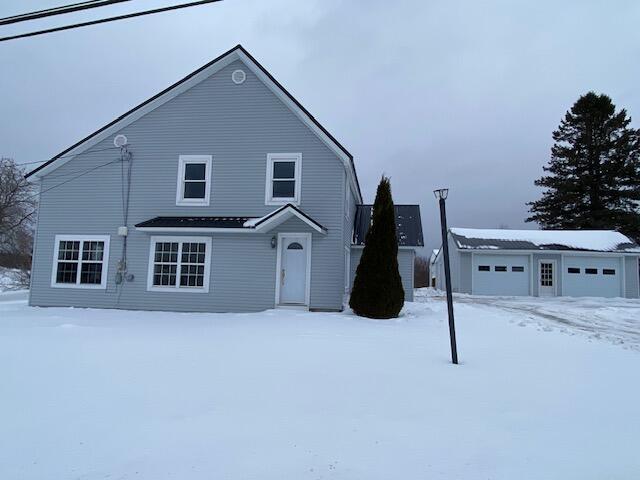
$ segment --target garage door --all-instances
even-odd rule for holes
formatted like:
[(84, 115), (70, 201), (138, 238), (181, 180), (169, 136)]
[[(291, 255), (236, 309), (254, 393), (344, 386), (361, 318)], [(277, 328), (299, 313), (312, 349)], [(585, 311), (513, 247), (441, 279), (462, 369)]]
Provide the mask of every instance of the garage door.
[(524, 296), (530, 295), (530, 281), (529, 256), (509, 255), (490, 255), (486, 254), (480, 255), (474, 255), (472, 278), (472, 290), (474, 294), (485, 295)]
[(569, 256), (565, 256), (563, 263), (563, 295), (568, 296), (587, 296), (610, 297), (621, 297), (622, 279), (621, 259), (617, 258)]

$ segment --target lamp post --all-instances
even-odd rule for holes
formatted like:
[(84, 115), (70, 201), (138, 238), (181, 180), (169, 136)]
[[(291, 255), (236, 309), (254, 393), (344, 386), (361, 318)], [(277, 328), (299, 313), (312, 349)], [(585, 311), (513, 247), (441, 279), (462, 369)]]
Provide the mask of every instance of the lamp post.
[(452, 291), (451, 283), (450, 266), (448, 243), (448, 233), (446, 215), (445, 201), (448, 195), (448, 189), (438, 189), (433, 192), (439, 202), (441, 223), (441, 229), (443, 256), (445, 275), (449, 328), (451, 349), (452, 363), (458, 364), (457, 348), (456, 339), (454, 317)]

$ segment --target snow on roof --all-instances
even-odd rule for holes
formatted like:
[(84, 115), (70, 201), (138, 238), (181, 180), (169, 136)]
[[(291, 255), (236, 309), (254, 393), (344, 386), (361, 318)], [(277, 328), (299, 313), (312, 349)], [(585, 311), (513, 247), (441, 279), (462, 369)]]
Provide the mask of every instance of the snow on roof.
[(490, 229), (451, 228), (450, 231), (453, 235), (459, 248), (468, 249), (495, 249), (578, 250), (612, 252), (640, 252), (640, 247), (624, 235), (618, 232), (606, 230), (512, 230)]

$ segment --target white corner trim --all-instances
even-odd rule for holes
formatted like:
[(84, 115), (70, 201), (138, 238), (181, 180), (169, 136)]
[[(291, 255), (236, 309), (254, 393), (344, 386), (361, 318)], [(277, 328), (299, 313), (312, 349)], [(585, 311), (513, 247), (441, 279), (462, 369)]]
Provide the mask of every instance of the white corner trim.
[(283, 240), (286, 238), (305, 238), (307, 247), (307, 263), (306, 274), (305, 297), (305, 302), (304, 306), (309, 307), (310, 303), (311, 277), (311, 264), (312, 234), (307, 232), (308, 233), (278, 233), (277, 238), (277, 251), (275, 277), (275, 306), (279, 308), (280, 300), (280, 273), (282, 266), (282, 252)]
[(345, 254), (345, 270), (344, 274), (345, 276), (344, 283), (345, 289), (345, 293), (348, 293), (351, 289), (351, 250), (349, 246), (344, 246)]
[[(285, 205), (289, 203), (296, 205), (300, 205), (301, 194), (302, 172), (302, 153), (267, 153), (265, 191), (265, 205)], [(279, 197), (275, 198), (272, 196), (273, 166), (276, 161), (295, 161), (295, 171), (294, 175), (295, 187), (294, 197)]]
[[(209, 293), (212, 247), (212, 241), (211, 237), (201, 236), (162, 236), (151, 236), (149, 246), (149, 254), (147, 284), (147, 291), (158, 292), (201, 293)], [(182, 248), (183, 244), (189, 242), (206, 243), (203, 287), (180, 287), (181, 261)], [(179, 242), (176, 273), (176, 286), (154, 286), (153, 283), (155, 252), (155, 244), (159, 242)]]
[[(109, 235), (71, 235), (66, 234), (62, 235), (56, 235), (54, 241), (55, 242), (52, 263), (51, 281), (50, 285), (54, 288), (96, 289), (100, 289), (104, 290), (107, 286), (108, 276), (110, 237)], [(104, 247), (102, 265), (101, 280), (100, 284), (80, 284), (82, 265), (83, 261), (82, 259), (83, 243), (86, 241), (100, 241), (104, 242)], [(59, 248), (60, 241), (80, 241), (78, 260), (72, 261), (65, 260), (65, 262), (74, 262), (78, 264), (76, 283), (56, 283)], [(95, 261), (87, 261), (87, 263), (99, 263)]]
[[(210, 204), (211, 181), (212, 171), (212, 155), (180, 155), (179, 157), (177, 178), (176, 201), (176, 206), (209, 206)], [(187, 164), (205, 164), (205, 199), (184, 199), (185, 170)]]

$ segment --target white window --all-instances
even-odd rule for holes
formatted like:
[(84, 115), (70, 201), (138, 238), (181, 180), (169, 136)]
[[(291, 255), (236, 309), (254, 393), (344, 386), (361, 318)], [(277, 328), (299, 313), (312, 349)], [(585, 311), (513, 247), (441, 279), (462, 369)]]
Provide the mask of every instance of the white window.
[(110, 236), (102, 236), (56, 235), (55, 242), (51, 283), (52, 287), (64, 288), (106, 289)]
[(151, 291), (171, 291), (200, 292), (205, 293), (209, 291), (209, 280), (211, 257), (211, 237), (183, 237), (155, 236), (151, 237), (147, 289)]
[(297, 204), (300, 202), (301, 178), (301, 159), (302, 155), (299, 153), (288, 153), (284, 154), (267, 154), (267, 167), (265, 197), (265, 203), (268, 205), (278, 205), (290, 203)]
[(208, 206), (210, 201), (212, 159), (212, 155), (180, 155), (179, 160), (176, 199), (176, 205), (183, 206)]

